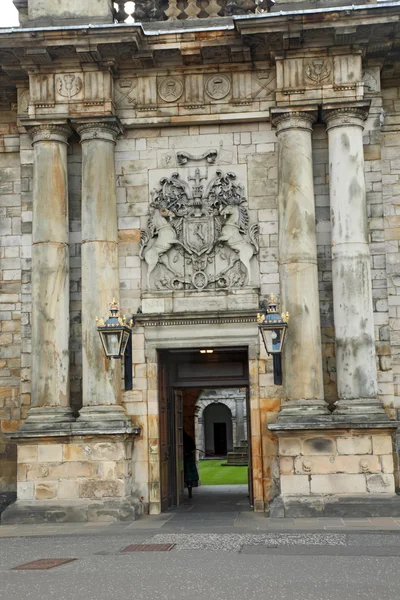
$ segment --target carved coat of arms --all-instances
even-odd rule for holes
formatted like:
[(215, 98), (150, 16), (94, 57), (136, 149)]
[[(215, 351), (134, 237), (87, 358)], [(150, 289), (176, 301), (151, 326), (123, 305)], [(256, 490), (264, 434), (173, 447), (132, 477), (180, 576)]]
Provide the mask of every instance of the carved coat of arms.
[(193, 174), (184, 179), (176, 172), (160, 180), (157, 188), (152, 191), (148, 228), (141, 231), (140, 256), (147, 265), (147, 289), (183, 289), (202, 290), (207, 288), (228, 289), (252, 284), (251, 259), (258, 251), (258, 223), (250, 225), (243, 185), (238, 182), (234, 173), (217, 170), (209, 181), (207, 171), (196, 168)]
[(82, 80), (80, 77), (73, 74), (67, 74), (62, 77), (58, 77), (57, 85), (58, 93), (62, 96), (68, 98), (69, 100), (78, 94), (82, 89), (83, 85)]
[(314, 82), (320, 85), (323, 81), (329, 77), (331, 73), (331, 68), (330, 63), (326, 61), (321, 59), (316, 59), (308, 64), (306, 67), (306, 74), (309, 79)]

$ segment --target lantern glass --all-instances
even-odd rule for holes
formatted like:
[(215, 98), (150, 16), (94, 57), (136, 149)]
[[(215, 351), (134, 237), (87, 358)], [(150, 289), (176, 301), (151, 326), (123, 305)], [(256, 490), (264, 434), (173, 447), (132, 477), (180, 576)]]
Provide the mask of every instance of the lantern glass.
[(130, 334), (128, 331), (124, 331), (123, 334), (122, 344), (121, 349), (121, 356), (125, 355), (125, 353), (127, 346), (129, 340)]
[(260, 327), (265, 347), (269, 355), (280, 354), (282, 351), (285, 336), (286, 332), (286, 325), (282, 327), (278, 326), (273, 327), (264, 325)]
[(109, 359), (110, 357), (119, 358), (120, 356), (120, 346), (122, 334), (122, 331), (105, 330), (99, 332), (101, 337), (101, 338), (106, 355)]

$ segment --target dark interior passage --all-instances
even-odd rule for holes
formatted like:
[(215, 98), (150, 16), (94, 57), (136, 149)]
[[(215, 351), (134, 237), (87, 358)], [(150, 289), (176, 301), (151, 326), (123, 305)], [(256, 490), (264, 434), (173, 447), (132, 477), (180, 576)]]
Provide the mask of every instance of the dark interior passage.
[[(240, 465), (251, 473), (250, 451), (247, 446), (247, 435), (249, 431), (249, 418), (243, 425), (243, 421), (250, 412), (244, 407), (235, 407), (248, 403), (248, 358), (246, 349), (229, 349), (217, 349), (206, 354), (200, 350), (176, 351), (159, 351), (159, 382), (161, 461), (161, 491), (163, 511), (186, 502), (191, 486), (195, 488), (194, 500), (198, 506), (199, 497), (205, 503), (210, 502), (210, 497), (216, 497), (216, 489), (207, 494), (204, 488), (196, 487), (201, 478), (199, 474), (199, 460), (218, 457), (220, 462), (215, 462), (217, 483), (223, 459), (229, 458), (233, 451), (242, 450)], [(248, 485), (241, 485), (242, 489), (230, 490), (231, 495), (237, 493), (245, 498), (247, 505), (251, 499)], [(221, 401), (222, 391), (232, 389), (232, 394), (238, 396), (237, 400)], [(228, 492), (228, 485), (217, 485), (220, 496)], [(212, 399), (201, 402), (198, 400), (211, 395)], [(241, 416), (239, 426), (236, 421), (236, 413)], [(241, 443), (245, 444), (244, 448), (239, 447)], [(213, 510), (211, 504), (207, 510)]]

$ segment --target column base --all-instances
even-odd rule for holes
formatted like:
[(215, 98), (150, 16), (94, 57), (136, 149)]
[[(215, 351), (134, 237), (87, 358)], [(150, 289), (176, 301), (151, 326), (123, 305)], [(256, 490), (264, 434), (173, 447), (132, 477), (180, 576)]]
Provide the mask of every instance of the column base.
[(118, 428), (129, 427), (131, 424), (131, 420), (121, 405), (98, 405), (94, 406), (88, 406), (84, 407), (80, 410), (78, 418), (72, 427), (73, 431), (81, 431), (98, 429), (102, 431), (112, 430)]
[(102, 500), (76, 500), (52, 501), (41, 501), (37, 502), (18, 500), (4, 511), (1, 516), (1, 524), (31, 524), (87, 522), (131, 522), (137, 520), (141, 514), (141, 506), (138, 501), (132, 498), (124, 499)]
[(397, 469), (397, 459), (394, 447), (394, 436), (399, 422), (343, 424), (332, 420), (328, 423), (301, 424), (297, 423), (279, 423), (271, 424), (267, 427), (278, 435), (280, 470), (280, 496), (271, 503), (271, 516), (294, 516), (298, 517), (317, 516), (400, 516), (400, 498), (395, 493), (395, 473)]
[(332, 416), (333, 422), (348, 423), (364, 423), (391, 422), (379, 399), (369, 398), (352, 399), (342, 399), (337, 402)]
[(47, 406), (45, 407), (33, 407), (29, 410), (27, 418), (19, 428), (20, 432), (46, 432), (56, 430), (64, 427), (69, 428), (71, 423), (75, 421), (72, 411), (70, 407)]
[(17, 439), (17, 461), (18, 465), (17, 484), (17, 501), (6, 509), (2, 515), (2, 523), (35, 523), (58, 522), (103, 521), (124, 521), (133, 520), (141, 513), (142, 505), (140, 499), (132, 496), (132, 468), (133, 436), (117, 430), (103, 434), (93, 431), (84, 435), (74, 435), (63, 433), (49, 435), (46, 431), (40, 438), (36, 432), (30, 435), (21, 431), (12, 436)]
[(329, 422), (331, 419), (331, 414), (326, 403), (322, 400), (312, 399), (298, 399), (294, 400), (287, 400), (282, 406), (278, 418), (278, 423), (296, 423), (303, 424), (317, 422)]

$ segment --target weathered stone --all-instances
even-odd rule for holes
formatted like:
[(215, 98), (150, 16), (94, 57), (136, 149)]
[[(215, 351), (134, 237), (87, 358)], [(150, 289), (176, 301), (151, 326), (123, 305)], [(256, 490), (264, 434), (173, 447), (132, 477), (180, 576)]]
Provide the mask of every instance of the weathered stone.
[(357, 436), (353, 437), (349, 437), (343, 438), (339, 437), (337, 440), (337, 450), (339, 454), (356, 455), (361, 455), (372, 454), (372, 441), (370, 436)]
[(77, 123), (76, 127), (81, 137), (82, 149), (82, 290), (83, 297), (82, 312), (83, 355), (83, 404), (78, 421), (78, 427), (95, 424), (113, 428), (113, 424), (127, 422), (126, 413), (120, 405), (121, 400), (120, 365), (118, 361), (106, 359), (98, 333), (93, 322), (93, 316), (102, 316), (113, 298), (119, 299), (118, 248), (118, 241), (114, 152), (115, 141), (120, 129), (114, 118), (97, 122), (90, 121)]
[[(291, 410), (290, 400), (315, 400), (314, 414), (310, 415), (311, 419), (328, 413), (323, 398), (322, 360), (318, 294), (318, 283), (312, 162), (311, 134), (315, 113), (311, 111), (296, 112), (272, 111), (272, 120), (277, 125), (278, 147), (278, 167), (279, 257), (282, 300), (282, 310), (290, 312), (291, 330), (286, 342), (284, 356), (285, 383), (288, 405), (283, 404), (279, 418), (296, 419), (296, 414), (287, 413), (286, 409)], [(303, 339), (309, 339), (309, 351), (307, 355), (299, 351)], [(299, 419), (303, 418), (301, 401), (296, 412)]]

